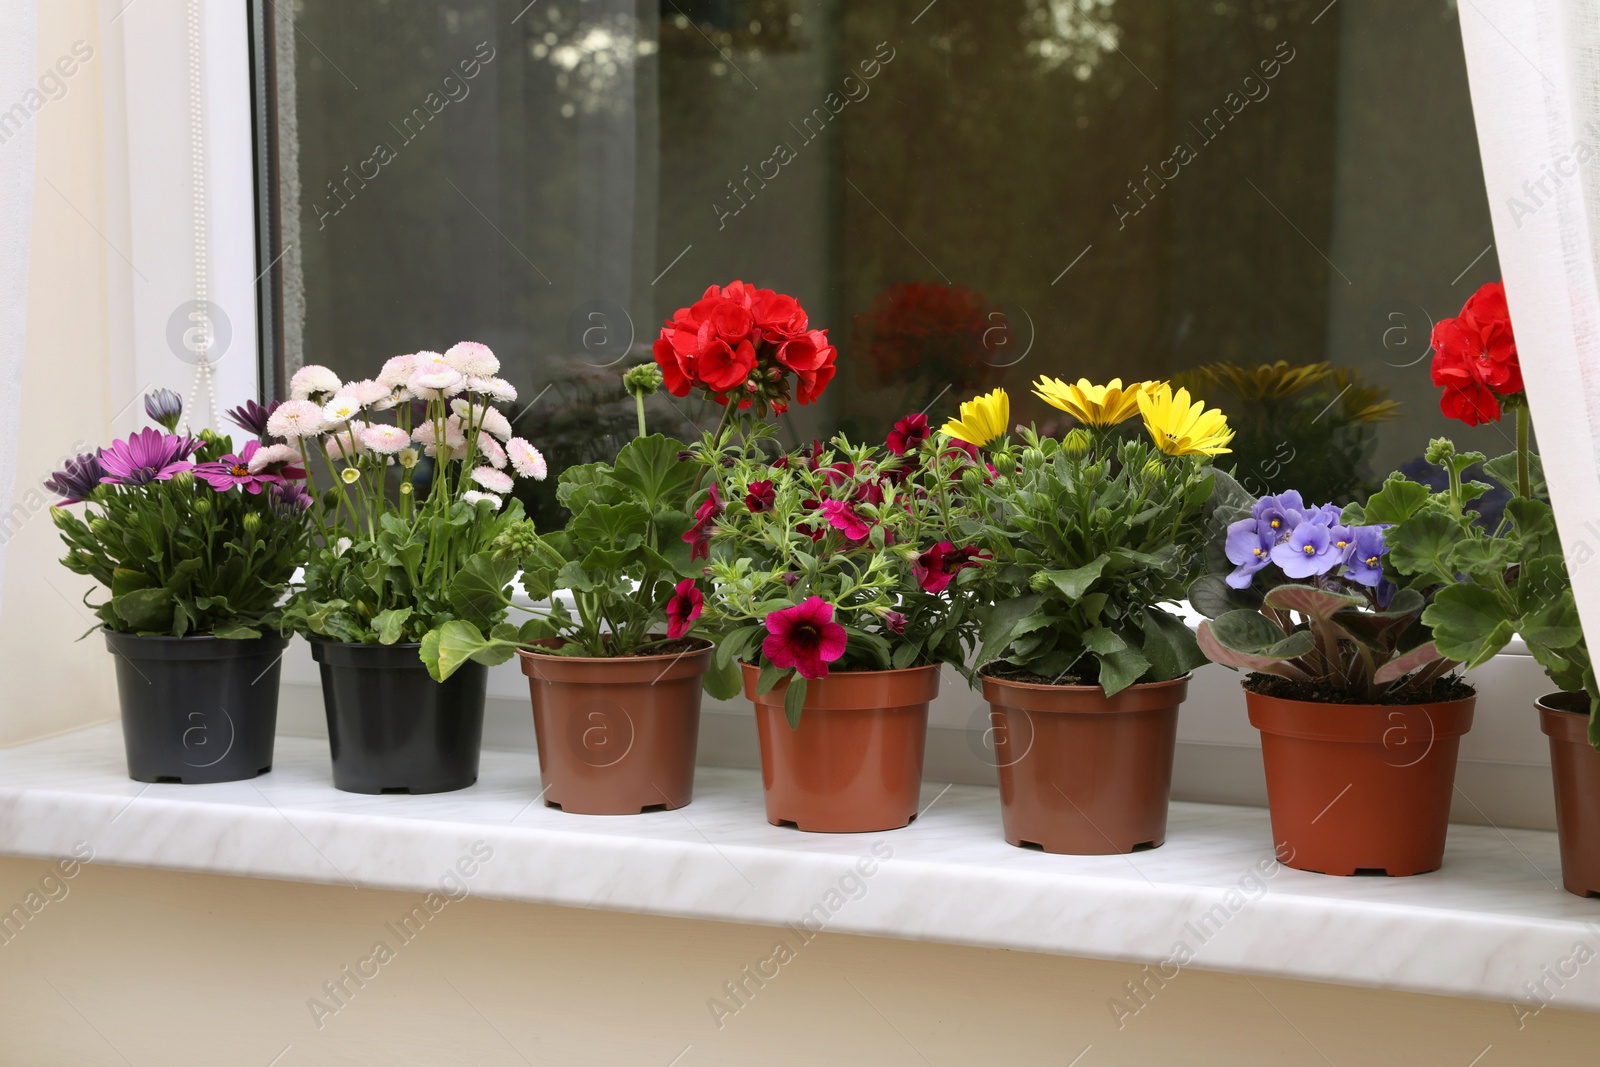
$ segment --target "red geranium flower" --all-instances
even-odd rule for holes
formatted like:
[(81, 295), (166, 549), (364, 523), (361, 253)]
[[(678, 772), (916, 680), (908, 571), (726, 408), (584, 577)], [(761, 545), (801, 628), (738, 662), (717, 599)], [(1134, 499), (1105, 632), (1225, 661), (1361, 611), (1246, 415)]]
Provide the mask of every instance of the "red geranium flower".
[(768, 635), (763, 642), (762, 651), (770, 663), (782, 669), (794, 668), (802, 678), (817, 679), (828, 677), (828, 664), (841, 658), (846, 650), (848, 638), (844, 627), (833, 621), (834, 606), (814, 595), (798, 605), (772, 612), (766, 616), (765, 623)]
[(979, 561), (989, 559), (989, 554), (972, 547), (956, 548), (950, 541), (941, 541), (918, 556), (913, 566), (913, 575), (923, 590), (930, 593), (941, 593), (961, 570), (979, 565)]
[(693, 623), (702, 614), (704, 598), (696, 586), (694, 579), (684, 579), (675, 586), (674, 592), (667, 605), (668, 630), (667, 634), (670, 639), (678, 639), (686, 635), (692, 627)]
[(745, 384), (756, 365), (756, 353), (749, 341), (736, 341), (737, 348), (732, 348), (727, 341), (717, 338), (704, 346), (696, 364), (699, 379), (716, 392), (727, 392), (740, 388)]
[(1502, 283), (1496, 282), (1481, 287), (1467, 302), (1458, 317), (1442, 320), (1435, 326), (1430, 340), (1435, 351), (1431, 369), (1433, 382), (1444, 389), (1440, 408), (1446, 415), (1474, 426), (1501, 418), (1501, 399), (1520, 394), (1524, 389), (1516, 345)]

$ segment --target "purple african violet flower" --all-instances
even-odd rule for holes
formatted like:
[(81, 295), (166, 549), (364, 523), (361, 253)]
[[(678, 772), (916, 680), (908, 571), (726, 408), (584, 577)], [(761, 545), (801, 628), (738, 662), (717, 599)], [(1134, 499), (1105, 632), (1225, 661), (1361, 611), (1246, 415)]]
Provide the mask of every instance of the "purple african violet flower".
[(98, 459), (105, 472), (102, 481), (106, 483), (135, 486), (168, 480), (176, 473), (190, 469), (195, 465), (187, 459), (202, 443), (197, 439), (166, 434), (150, 427), (132, 434), (125, 440), (114, 441), (110, 447), (99, 449)]
[(1389, 551), (1384, 538), (1384, 526), (1373, 525), (1356, 527), (1352, 531), (1352, 538), (1345, 551), (1344, 562), (1346, 569), (1345, 576), (1356, 583), (1372, 588), (1379, 587), (1383, 574), (1381, 557)]
[(98, 458), (94, 453), (86, 453), (66, 462), (64, 469), (53, 474), (44, 484), (45, 489), (61, 496), (60, 505), (69, 505), (84, 501), (100, 483), (104, 473)]
[(240, 454), (225, 454), (219, 461), (200, 464), (194, 467), (194, 474), (220, 493), (239, 486), (253, 495), (259, 495), (265, 486), (283, 481), (279, 475), (264, 471), (252, 472), (250, 465), (252, 459), (261, 447), (260, 441), (252, 440), (247, 442)]
[(172, 390), (159, 388), (145, 394), (144, 407), (147, 414), (152, 420), (166, 429), (169, 433), (174, 431), (182, 415), (182, 402), (180, 396)]
[(1230, 588), (1241, 589), (1249, 587), (1256, 573), (1272, 562), (1272, 550), (1279, 537), (1268, 520), (1244, 519), (1228, 525), (1225, 551), (1228, 559), (1237, 566), (1225, 579)]
[(264, 406), (252, 399), (241, 405), (226, 412), (227, 417), (236, 425), (260, 437), (265, 437), (268, 419), (282, 402), (276, 399)]
[(1341, 523), (1342, 515), (1342, 507), (1330, 503), (1307, 509), (1304, 516), (1305, 520), (1324, 526), (1335, 527)]
[(1300, 493), (1295, 490), (1289, 490), (1280, 494), (1261, 497), (1251, 509), (1251, 515), (1253, 519), (1267, 523), (1280, 540), (1299, 525), (1306, 516), (1306, 508)]
[(1288, 539), (1277, 543), (1271, 553), (1273, 562), (1291, 579), (1299, 580), (1325, 574), (1342, 563), (1342, 552), (1336, 548), (1330, 528), (1311, 522), (1301, 522), (1291, 533)]

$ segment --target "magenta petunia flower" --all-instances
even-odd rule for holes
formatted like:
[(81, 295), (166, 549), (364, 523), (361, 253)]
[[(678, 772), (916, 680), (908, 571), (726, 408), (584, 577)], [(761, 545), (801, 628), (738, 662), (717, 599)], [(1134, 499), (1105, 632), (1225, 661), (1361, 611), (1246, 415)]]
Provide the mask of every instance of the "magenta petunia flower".
[(137, 486), (170, 479), (173, 475), (195, 467), (188, 459), (202, 444), (198, 439), (165, 434), (152, 427), (132, 433), (126, 440), (114, 441), (111, 446), (99, 450), (98, 457), (104, 472), (103, 483)]
[(702, 612), (704, 599), (703, 595), (696, 586), (694, 579), (690, 578), (680, 582), (674, 587), (674, 592), (667, 605), (668, 630), (667, 634), (670, 639), (683, 638), (692, 628), (694, 621), (699, 618)]
[(262, 446), (258, 440), (249, 440), (240, 453), (224, 455), (219, 461), (199, 464), (194, 467), (195, 476), (205, 481), (211, 488), (220, 492), (239, 486), (253, 495), (259, 495), (264, 487), (285, 480), (279, 475), (264, 471), (253, 472), (250, 465), (252, 459)]
[(844, 627), (833, 621), (834, 606), (814, 595), (798, 605), (772, 612), (766, 616), (765, 624), (768, 634), (763, 643), (762, 650), (769, 662), (782, 669), (794, 668), (802, 678), (817, 679), (828, 677), (828, 663), (839, 660), (846, 650), (848, 639)]

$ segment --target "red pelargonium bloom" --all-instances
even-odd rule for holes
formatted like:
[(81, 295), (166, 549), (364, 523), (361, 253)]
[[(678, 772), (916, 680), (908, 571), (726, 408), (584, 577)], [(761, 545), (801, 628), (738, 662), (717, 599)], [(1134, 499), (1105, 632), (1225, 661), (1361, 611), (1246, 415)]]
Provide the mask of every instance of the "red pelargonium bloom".
[(217, 491), (227, 491), (237, 486), (254, 495), (259, 495), (266, 485), (284, 482), (284, 477), (264, 471), (253, 473), (250, 469), (250, 461), (262, 446), (258, 440), (251, 440), (246, 443), (241, 453), (224, 455), (219, 461), (199, 464), (194, 467), (193, 472), (196, 477), (204, 481)]
[(681, 580), (675, 587), (673, 595), (668, 602), (666, 610), (668, 622), (667, 636), (671, 639), (682, 638), (691, 630), (694, 622), (702, 614), (704, 599), (693, 578)]
[(839, 660), (846, 651), (848, 640), (844, 627), (834, 621), (834, 606), (813, 595), (800, 604), (769, 613), (764, 620), (768, 635), (763, 642), (762, 651), (771, 664), (782, 669), (794, 668), (803, 679), (818, 679), (827, 677), (829, 663)]
[(931, 437), (931, 429), (926, 414), (917, 413), (905, 417), (896, 422), (887, 439), (886, 446), (895, 456), (904, 456), (907, 452), (919, 447)]
[(1487, 421), (1497, 421), (1501, 415), (1501, 399), (1520, 394), (1524, 388), (1515, 341), (1502, 283), (1496, 282), (1481, 287), (1467, 302), (1458, 317), (1439, 321), (1433, 329), (1431, 340), (1435, 353), (1431, 368), (1433, 382), (1444, 389), (1440, 408), (1445, 414), (1474, 426)]
[(989, 554), (972, 547), (957, 548), (950, 541), (941, 541), (918, 556), (913, 566), (913, 575), (923, 590), (930, 593), (941, 593), (961, 570), (980, 565), (980, 561), (990, 559)]
[(745, 499), (747, 510), (754, 515), (772, 510), (775, 504), (775, 491), (773, 482), (769, 480), (760, 480), (749, 483)]
[(707, 499), (697, 508), (695, 515), (696, 523), (682, 535), (682, 540), (692, 546), (691, 561), (709, 558), (710, 527), (723, 510), (716, 483), (710, 487)]
[(849, 502), (843, 501), (827, 500), (822, 503), (822, 509), (830, 526), (840, 531), (851, 541), (858, 542), (866, 540), (870, 533), (870, 527), (866, 521), (859, 516)]
[(739, 388), (745, 385), (756, 365), (757, 359), (754, 348), (749, 341), (737, 341), (737, 347), (732, 347), (725, 340), (716, 339), (708, 342), (703, 348), (697, 362), (697, 370), (700, 380), (713, 390), (725, 393)]

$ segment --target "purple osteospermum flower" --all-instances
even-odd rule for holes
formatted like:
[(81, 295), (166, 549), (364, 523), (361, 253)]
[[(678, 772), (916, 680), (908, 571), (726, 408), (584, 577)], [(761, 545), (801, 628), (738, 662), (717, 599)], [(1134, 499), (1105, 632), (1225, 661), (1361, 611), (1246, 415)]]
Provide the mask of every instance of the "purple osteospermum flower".
[(268, 486), (269, 505), (275, 513), (281, 516), (296, 517), (311, 507), (312, 497), (303, 485), (297, 483), (279, 482)]
[(1254, 575), (1272, 561), (1272, 550), (1278, 539), (1277, 533), (1267, 520), (1243, 519), (1228, 525), (1225, 551), (1228, 559), (1237, 566), (1225, 579), (1231, 588), (1240, 589), (1250, 587)]
[(281, 482), (283, 477), (264, 471), (252, 472), (250, 462), (261, 446), (260, 441), (252, 440), (247, 442), (241, 453), (224, 455), (219, 461), (197, 465), (194, 469), (195, 476), (205, 481), (216, 491), (226, 491), (236, 486), (241, 487), (253, 495), (259, 495), (264, 486)]
[(150, 418), (170, 432), (174, 431), (182, 415), (182, 401), (178, 394), (171, 390), (163, 388), (158, 388), (146, 394), (144, 401), (145, 411)]
[(190, 469), (195, 465), (187, 459), (202, 443), (196, 439), (165, 434), (150, 427), (132, 434), (124, 441), (114, 441), (110, 447), (100, 449), (98, 459), (105, 472), (102, 482), (134, 486), (168, 480), (176, 473)]
[(1334, 540), (1329, 527), (1309, 522), (1301, 522), (1291, 533), (1287, 540), (1278, 542), (1271, 551), (1272, 560), (1291, 579), (1299, 580), (1322, 575), (1342, 564), (1342, 554), (1334, 545)]
[(66, 462), (64, 469), (53, 474), (44, 484), (45, 489), (61, 496), (60, 505), (70, 505), (86, 500), (105, 475), (97, 456), (89, 452)]
[(1373, 525), (1353, 528), (1351, 541), (1344, 554), (1345, 576), (1356, 583), (1373, 588), (1379, 587), (1383, 574), (1382, 557), (1388, 550), (1384, 537), (1384, 526)]
[(264, 406), (252, 399), (239, 406), (226, 412), (227, 417), (236, 425), (260, 437), (265, 437), (268, 419), (282, 402), (275, 400)]
[(1306, 509), (1300, 493), (1295, 490), (1289, 490), (1275, 496), (1263, 496), (1251, 509), (1251, 518), (1267, 523), (1280, 541), (1306, 517)]

